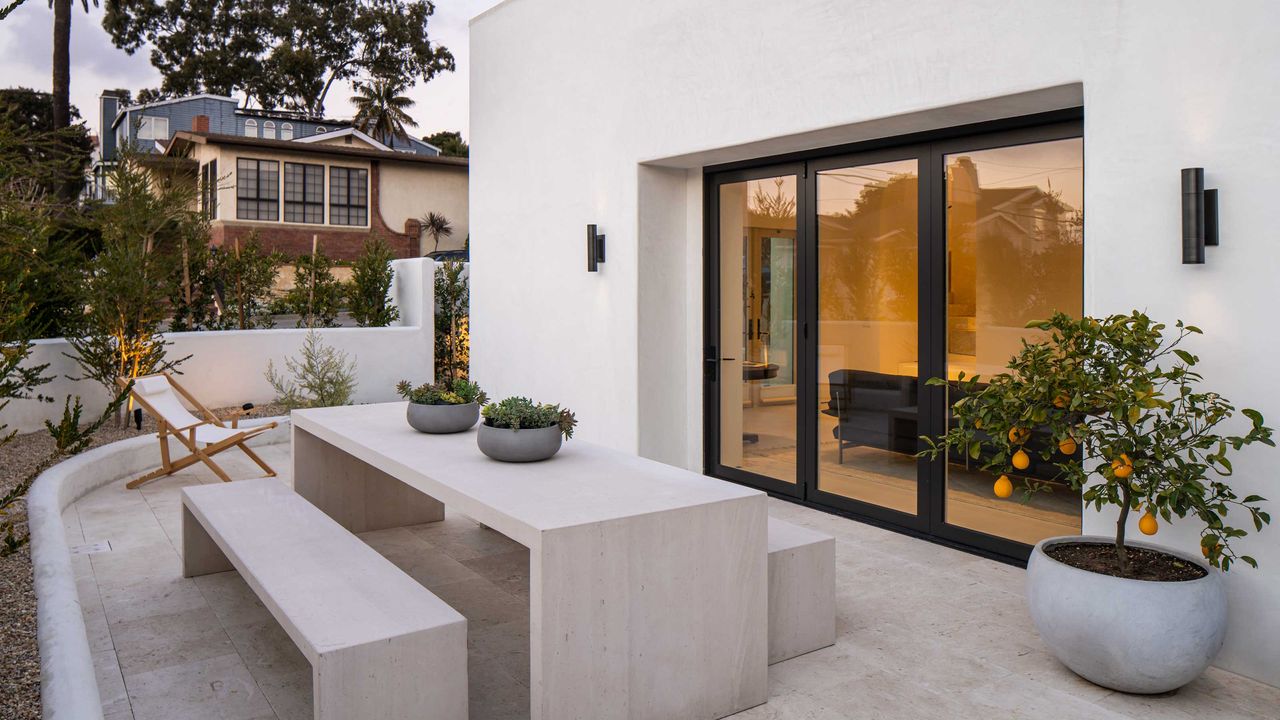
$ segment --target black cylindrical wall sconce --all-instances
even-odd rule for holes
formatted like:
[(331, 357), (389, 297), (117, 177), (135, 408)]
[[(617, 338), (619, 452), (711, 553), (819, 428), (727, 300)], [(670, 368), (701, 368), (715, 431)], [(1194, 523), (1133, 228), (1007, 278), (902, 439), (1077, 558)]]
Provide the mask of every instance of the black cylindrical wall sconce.
[(1181, 172), (1182, 198), (1182, 264), (1203, 264), (1205, 260), (1205, 247), (1219, 245), (1218, 222), (1217, 189), (1204, 189), (1204, 175), (1203, 168), (1184, 168)]
[(605, 262), (605, 235), (597, 232), (597, 224), (587, 224), (587, 270), (590, 272), (597, 272), (599, 263)]

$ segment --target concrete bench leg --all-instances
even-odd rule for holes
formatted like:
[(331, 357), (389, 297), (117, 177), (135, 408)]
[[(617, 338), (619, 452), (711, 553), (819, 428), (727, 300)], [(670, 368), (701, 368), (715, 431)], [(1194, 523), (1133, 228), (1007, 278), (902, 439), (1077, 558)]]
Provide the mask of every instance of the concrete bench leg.
[(201, 524), (184, 504), (182, 508), (182, 552), (183, 576), (187, 578), (228, 571), (236, 569)]
[(439, 521), (444, 519), (444, 507), (442, 503), (406, 485), (399, 480), (295, 426), (292, 430), (293, 482), (295, 491), (347, 529), (354, 533)]
[(412, 634), (323, 653), (313, 665), (314, 720), (350, 720), (354, 718), (376, 718), (380, 720), (468, 720), (467, 634), (465, 620), (453, 624)]
[(768, 563), (769, 605), (769, 665), (835, 644), (835, 539), (827, 539), (769, 553)]

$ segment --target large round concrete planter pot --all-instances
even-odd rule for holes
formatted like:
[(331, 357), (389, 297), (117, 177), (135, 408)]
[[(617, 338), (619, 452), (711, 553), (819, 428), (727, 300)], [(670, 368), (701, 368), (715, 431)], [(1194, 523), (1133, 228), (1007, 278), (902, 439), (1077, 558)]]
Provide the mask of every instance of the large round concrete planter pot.
[(1115, 539), (1099, 536), (1064, 536), (1042, 540), (1033, 550), (1027, 568), (1027, 591), (1030, 613), (1037, 630), (1053, 654), (1072, 671), (1098, 685), (1128, 693), (1149, 694), (1173, 691), (1200, 676), (1219, 652), (1225, 636), (1227, 613), (1225, 584), (1221, 572), (1208, 567), (1201, 559), (1156, 545), (1127, 541), (1127, 545), (1159, 550), (1208, 569), (1209, 575), (1197, 580), (1172, 582), (1145, 581), (1114, 577), (1072, 567), (1046, 555), (1044, 548), (1063, 542), (1113, 543)]
[(462, 432), (474, 426), (478, 420), (480, 410), (478, 403), (432, 405), (409, 402), (407, 408), (407, 420), (409, 425), (420, 432), (434, 434), (446, 434)]
[(478, 446), (485, 455), (496, 460), (515, 463), (541, 461), (554, 456), (560, 448), (562, 438), (561, 429), (557, 426), (542, 428), (524, 428), (517, 430), (493, 427), (486, 424), (480, 424), (477, 438)]

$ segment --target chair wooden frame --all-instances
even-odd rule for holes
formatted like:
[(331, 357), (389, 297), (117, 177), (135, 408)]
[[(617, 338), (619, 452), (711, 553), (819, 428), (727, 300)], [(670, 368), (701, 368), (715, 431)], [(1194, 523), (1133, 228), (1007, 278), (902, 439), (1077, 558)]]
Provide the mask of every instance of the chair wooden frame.
[[(141, 394), (131, 390), (132, 399), (157, 421), (162, 463), (161, 467), (127, 483), (125, 488), (134, 489), (145, 483), (174, 473), (201, 461), (218, 477), (225, 482), (232, 482), (226, 472), (211, 458), (219, 453), (236, 446), (260, 467), (268, 477), (276, 477), (276, 472), (245, 444), (250, 439), (276, 427), (278, 423), (274, 421), (245, 429), (234, 435), (201, 448), (196, 439), (196, 429), (208, 425), (224, 428), (228, 428), (217, 416), (177, 382), (169, 372), (160, 373), (180, 396), (196, 408), (198, 414), (205, 419), (185, 427), (171, 427), (164, 417), (153, 408)], [(189, 451), (188, 455), (175, 459), (170, 459), (168, 436), (174, 437)], [(231, 420), (230, 429), (238, 429), (238, 416)], [(122, 389), (127, 386), (128, 381), (121, 379), (117, 383)]]

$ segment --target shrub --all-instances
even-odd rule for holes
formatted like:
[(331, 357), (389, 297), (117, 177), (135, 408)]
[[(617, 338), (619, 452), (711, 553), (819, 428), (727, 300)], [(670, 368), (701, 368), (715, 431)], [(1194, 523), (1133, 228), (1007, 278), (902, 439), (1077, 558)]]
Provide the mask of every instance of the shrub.
[[(1124, 537), (1129, 512), (1145, 510), (1140, 526), (1150, 535), (1158, 528), (1157, 515), (1167, 522), (1193, 514), (1201, 523), (1201, 550), (1211, 564), (1226, 571), (1236, 559), (1256, 567), (1255, 558), (1236, 555), (1229, 542), (1248, 533), (1228, 524), (1228, 512), (1234, 508), (1245, 511), (1258, 531), (1271, 519), (1258, 505), (1265, 499), (1254, 494), (1241, 499), (1221, 478), (1233, 473), (1228, 454), (1252, 443), (1275, 444), (1261, 414), (1251, 408), (1240, 411), (1251, 423), (1244, 435), (1219, 434), (1216, 430), (1236, 409), (1219, 394), (1201, 390), (1196, 356), (1177, 346), (1200, 329), (1178, 322), (1173, 338), (1164, 338), (1165, 326), (1136, 311), (1131, 314), (1076, 320), (1062, 314), (1026, 325), (1049, 333), (1045, 342), (1025, 343), (1006, 371), (980, 383), (977, 376), (957, 382), (963, 396), (951, 409), (957, 426), (936, 439), (924, 438), (929, 447), (922, 454), (933, 458), (949, 449), (967, 455), (993, 473), (1014, 474), (1017, 466), (1027, 467), (1028, 453), (1037, 453), (1046, 461), (1057, 458), (1058, 479), (1083, 492), (1083, 501), (1099, 510), (1106, 504), (1120, 507), (1115, 544), (1117, 566), (1122, 577), (1129, 571)], [(1027, 444), (1033, 429), (1054, 439), (1037, 450)], [(1030, 479), (1024, 483), (1024, 498), (1050, 487)], [(946, 386), (944, 379), (932, 378), (929, 385)], [(997, 481), (1008, 493), (1007, 474)]]
[(465, 273), (465, 265), (456, 261), (448, 261), (437, 266), (435, 276), (435, 359), (437, 380), (443, 382), (467, 377), (469, 366), (469, 283)]
[(223, 301), (223, 311), (220, 325), (224, 328), (252, 329), (274, 327), (274, 319), (271, 313), (272, 290), (284, 257), (279, 253), (265, 251), (259, 240), (257, 231), (253, 229), (243, 244), (237, 237), (230, 248), (214, 249), (212, 264)]
[(294, 287), (287, 292), (283, 303), (288, 312), (299, 315), (296, 327), (335, 327), (344, 294), (341, 283), (332, 275), (333, 262), (318, 246), (312, 254), (299, 256), (295, 262)]
[(488, 397), (479, 385), (466, 379), (458, 379), (450, 383), (423, 384), (415, 388), (406, 379), (397, 384), (397, 393), (414, 404), (440, 405), (445, 404), (456, 405), (474, 403), (487, 404)]
[(565, 439), (572, 438), (574, 428), (577, 423), (574, 413), (567, 408), (563, 409), (557, 404), (537, 404), (528, 398), (512, 396), (496, 403), (485, 404), (481, 412), (486, 424), (493, 427), (517, 430), (524, 428), (536, 429), (558, 426)]
[(209, 246), (209, 235), (207, 221), (191, 224), (186, 232), (179, 238), (180, 246), (176, 262), (172, 264), (173, 277), (169, 281), (170, 292), (169, 303), (172, 310), (168, 329), (179, 332), (184, 331), (217, 329), (221, 327), (216, 300), (218, 280), (212, 252)]
[(277, 394), (276, 401), (291, 409), (345, 405), (350, 404), (357, 385), (355, 377), (356, 363), (349, 360), (345, 353), (323, 343), (319, 334), (313, 331), (306, 334), (299, 359), (285, 358), (285, 365), (290, 378), (278, 373), (270, 360), (265, 376)]
[(395, 256), (389, 247), (378, 237), (365, 243), (362, 254), (352, 267), (352, 280), (348, 294), (349, 308), (352, 316), (360, 327), (378, 327), (387, 326), (399, 319), (399, 312), (395, 305), (391, 304), (388, 297), (393, 279), (391, 263)]

